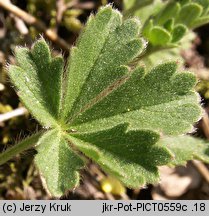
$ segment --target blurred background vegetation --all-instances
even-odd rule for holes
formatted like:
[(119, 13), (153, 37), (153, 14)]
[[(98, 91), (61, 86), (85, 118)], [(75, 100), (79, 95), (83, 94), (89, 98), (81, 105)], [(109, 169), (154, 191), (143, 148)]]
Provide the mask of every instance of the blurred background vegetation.
[[(68, 53), (68, 45), (74, 45), (76, 40), (86, 21), (90, 13), (97, 11), (99, 7), (108, 3), (113, 3), (114, 7), (123, 12), (125, 16), (139, 16), (142, 23), (147, 19), (150, 11), (154, 12), (159, 10), (161, 1), (146, 1), (153, 3), (142, 9), (138, 7), (133, 7), (135, 0), (116, 0), (114, 1), (102, 0), (11, 0), (13, 1), (4, 0), (10, 2), (29, 14), (38, 19), (37, 23), (29, 24), (9, 11), (0, 7), (0, 115), (16, 110), (22, 106), (8, 79), (6, 68), (7, 63), (14, 63), (13, 51), (15, 46), (31, 46), (34, 40), (48, 31), (52, 32), (48, 36), (48, 40), (52, 47), (55, 54), (61, 52), (67, 59)], [(178, 167), (174, 169), (166, 167), (161, 168), (162, 182), (158, 185), (150, 185), (145, 188), (134, 190), (130, 190), (124, 187), (116, 180), (102, 172), (96, 165), (89, 162), (87, 169), (82, 171), (82, 179), (81, 184), (76, 190), (70, 191), (63, 196), (62, 199), (209, 199), (209, 173), (206, 165), (198, 163), (189, 162), (187, 167)], [(40, 177), (32, 161), (36, 150), (30, 150), (18, 156), (6, 164), (0, 167), (0, 199), (49, 199), (50, 197), (45, 191), (41, 183)], [(195, 30), (195, 33), (190, 33), (182, 44), (180, 48), (167, 52), (166, 55), (158, 53), (158, 59), (170, 59), (174, 57), (196, 74), (199, 80), (197, 87), (197, 91), (201, 94), (202, 99), (202, 103), (207, 114), (209, 110), (209, 24)], [(35, 131), (40, 129), (39, 125), (25, 110), (22, 115), (0, 122), (0, 152)], [(197, 129), (192, 135), (201, 137), (205, 139), (209, 139), (209, 125), (208, 114), (196, 125)], [(148, 62), (157, 60), (154, 55), (153, 59), (147, 59)]]

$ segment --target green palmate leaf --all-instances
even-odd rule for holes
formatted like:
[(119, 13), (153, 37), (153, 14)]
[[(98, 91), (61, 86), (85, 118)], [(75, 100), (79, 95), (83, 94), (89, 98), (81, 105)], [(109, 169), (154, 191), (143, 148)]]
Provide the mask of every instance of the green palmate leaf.
[[(169, 46), (171, 48), (164, 50), (159, 49), (161, 50), (151, 53), (153, 54), (147, 55), (144, 59), (143, 57), (143, 61), (147, 68), (151, 69), (154, 66), (160, 63), (162, 63), (162, 58), (164, 62), (169, 61), (172, 59), (177, 62), (181, 65), (184, 65), (184, 60), (181, 56), (181, 50), (185, 50), (191, 48), (192, 44), (192, 42), (195, 38), (196, 36), (194, 32), (188, 31), (186, 35), (181, 39), (181, 46), (177, 46), (172, 48)], [(172, 45), (171, 43), (170, 45)], [(175, 43), (174, 45), (176, 45)]]
[[(162, 5), (157, 13), (150, 11), (149, 14), (150, 16), (146, 18), (146, 22), (144, 22), (143, 29), (143, 36), (150, 42), (149, 49), (149, 53), (166, 47), (172, 48), (171, 45), (177, 45), (185, 35), (188, 32), (187, 29), (195, 28), (207, 23), (209, 19), (207, 14), (209, 6), (209, 0), (200, 0), (194, 1), (187, 0), (175, 1), (171, 0), (169, 1), (165, 1), (161, 3)], [(138, 15), (140, 18), (140, 13)]]
[(9, 73), (10, 77), (18, 91), (18, 94), (22, 101), (25, 105), (36, 118), (45, 126), (53, 126), (57, 125), (57, 119), (58, 119), (61, 106), (61, 85), (63, 65), (63, 58), (59, 57), (52, 58), (50, 52), (49, 48), (45, 41), (42, 39), (35, 43), (35, 45), (30, 52), (27, 48), (17, 48), (15, 51), (18, 66), (11, 65), (9, 68)]
[(127, 81), (116, 90), (111, 93), (105, 98), (84, 112), (82, 112), (74, 119), (70, 123), (70, 127), (81, 132), (90, 131), (94, 131), (115, 126), (124, 122), (130, 123), (129, 127), (133, 129), (146, 129), (157, 130), (166, 134), (182, 134), (192, 129), (192, 124), (200, 118), (201, 110), (199, 106), (198, 97), (192, 90), (196, 82), (196, 80), (193, 74), (184, 72), (176, 72), (177, 65), (174, 61), (169, 63), (161, 64), (146, 74), (145, 74), (144, 69), (139, 67), (132, 73)]
[[(72, 188), (78, 184), (79, 180), (78, 170), (83, 166), (83, 161), (80, 157), (84, 154), (100, 165), (103, 169), (116, 177), (129, 187), (137, 187), (144, 184), (156, 182), (159, 176), (157, 166), (173, 163), (172, 159), (176, 153), (176, 149), (159, 141), (159, 134), (173, 136), (185, 133), (192, 129), (192, 124), (200, 118), (201, 110), (198, 97), (193, 90), (196, 80), (193, 74), (186, 72), (177, 72), (177, 63), (171, 62), (161, 64), (147, 72), (140, 65), (135, 68), (132, 64), (135, 59), (143, 51), (143, 43), (139, 36), (140, 25), (136, 19), (128, 19), (123, 22), (121, 14), (109, 6), (100, 9), (98, 14), (90, 17), (84, 30), (77, 42), (77, 46), (72, 49), (66, 73), (66, 80), (62, 87), (62, 81), (63, 59), (58, 57), (52, 59), (48, 46), (44, 40), (39, 40), (30, 51), (25, 48), (16, 49), (16, 56), (19, 66), (11, 66), (9, 73), (12, 80), (19, 92), (20, 97), (29, 110), (43, 125), (52, 127), (38, 141), (37, 149), (38, 153), (35, 160), (37, 166), (51, 194), (58, 196), (64, 193), (66, 189)], [(167, 25), (169, 31), (159, 27), (153, 26), (151, 22), (151, 26), (146, 32), (150, 34), (152, 43), (159, 46), (178, 40), (183, 34), (182, 25)], [(204, 157), (204, 149), (201, 144), (200, 157)], [(81, 154), (77, 154), (79, 150)]]
[(76, 113), (77, 113), (103, 90), (112, 83), (128, 73), (128, 68), (124, 66), (141, 53), (142, 49), (142, 40), (138, 38), (139, 32), (139, 22), (134, 19), (130, 19), (122, 23), (122, 18), (120, 13), (108, 6), (101, 10), (95, 17), (92, 16), (88, 21), (87, 25), (78, 42), (77, 47), (72, 50), (69, 66), (67, 70), (69, 74), (67, 84), (63, 116), (70, 118)]
[(170, 164), (173, 165), (185, 165), (188, 160), (198, 159), (203, 161), (209, 163), (209, 143), (205, 143), (205, 142), (199, 139), (196, 139), (192, 137), (186, 136), (178, 136), (176, 137), (167, 137), (162, 139), (159, 143), (164, 146), (168, 148), (174, 155), (174, 159), (172, 160)]
[(55, 196), (61, 196), (67, 189), (76, 187), (79, 183), (79, 175), (78, 171), (83, 167), (83, 161), (72, 151), (67, 142), (63, 137), (61, 131), (55, 129), (48, 132), (42, 136), (37, 145), (37, 149), (38, 153), (35, 159), (36, 164), (43, 178), (46, 183), (46, 187), (51, 194)]
[(192, 0), (175, 0), (177, 1), (183, 6), (189, 3), (191, 3)]
[(124, 124), (111, 129), (93, 133), (77, 134), (72, 134), (69, 138), (72, 143), (81, 151), (96, 162), (106, 171), (110, 173), (118, 178), (126, 185), (133, 188), (148, 183), (152, 183), (158, 181), (159, 176), (157, 166), (165, 164), (170, 161), (172, 156), (168, 150), (161, 145), (154, 145), (159, 138), (159, 136), (157, 133), (150, 131), (140, 131), (134, 130), (130, 131), (126, 131), (128, 125)]

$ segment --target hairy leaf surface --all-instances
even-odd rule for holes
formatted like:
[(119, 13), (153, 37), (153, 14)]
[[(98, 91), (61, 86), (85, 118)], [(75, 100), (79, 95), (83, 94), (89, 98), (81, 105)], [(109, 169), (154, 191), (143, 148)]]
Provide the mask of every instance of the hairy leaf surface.
[(157, 133), (150, 131), (139, 131), (137, 130), (127, 131), (127, 125), (125, 124), (114, 127), (114, 128), (94, 133), (76, 134), (72, 134), (69, 138), (72, 143), (81, 151), (100, 165), (104, 170), (120, 179), (124, 184), (128, 186), (133, 188), (148, 183), (153, 183), (159, 180), (158, 178), (159, 176), (157, 166), (166, 164), (170, 161), (172, 156), (168, 150), (162, 145), (155, 145), (159, 138), (159, 136)]
[(42, 136), (37, 145), (37, 149), (38, 153), (35, 159), (36, 164), (43, 178), (46, 183), (46, 187), (51, 194), (55, 196), (61, 196), (67, 189), (76, 187), (79, 183), (79, 171), (83, 166), (83, 162), (72, 150), (69, 146), (68, 142), (62, 137), (61, 131), (55, 130), (51, 130)]
[(61, 85), (63, 65), (63, 58), (59, 57), (52, 58), (49, 48), (45, 41), (42, 39), (35, 43), (31, 51), (26, 48), (17, 48), (15, 51), (18, 66), (11, 65), (9, 68), (9, 74), (18, 91), (18, 94), (22, 101), (25, 105), (36, 118), (45, 126), (56, 126), (59, 115), (61, 104)]
[[(161, 2), (162, 6), (158, 13), (154, 12), (155, 10), (149, 12), (149, 16), (144, 23), (143, 30), (142, 32), (144, 37), (150, 42), (150, 49), (156, 50), (153, 46), (157, 48), (156, 46), (164, 48), (166, 45), (171, 48), (178, 45), (181, 41), (183, 45), (182, 40), (188, 31), (189, 30), (200, 26), (208, 22), (208, 14), (209, 0), (192, 0), (184, 1), (178, 0), (180, 1), (169, 0), (171, 1), (167, 1)], [(141, 17), (141, 15), (139, 12), (138, 16)]]
[(193, 88), (196, 82), (196, 80), (193, 74), (184, 72), (176, 72), (177, 64), (174, 62), (169, 62), (158, 66), (145, 74), (144, 69), (139, 67), (134, 71), (126, 82), (102, 100), (80, 115), (71, 122), (72, 127), (80, 132), (101, 130), (105, 128), (109, 128), (125, 122), (130, 124), (128, 128), (141, 129), (146, 129), (157, 130), (166, 134), (182, 134), (192, 129), (192, 124), (200, 118), (201, 110), (199, 106), (198, 96), (194, 93)]
[(142, 50), (142, 40), (138, 37), (140, 28), (139, 21), (135, 19), (129, 19), (123, 23), (121, 14), (117, 10), (112, 10), (111, 6), (107, 6), (101, 10), (95, 17), (91, 16), (87, 23), (87, 25), (78, 42), (76, 47), (72, 51), (70, 58), (70, 62), (67, 71), (69, 75), (68, 76), (65, 100), (63, 116), (69, 119), (76, 114), (102, 91), (112, 83), (122, 77), (128, 74), (128, 68), (123, 65), (126, 65), (138, 55), (139, 55)]

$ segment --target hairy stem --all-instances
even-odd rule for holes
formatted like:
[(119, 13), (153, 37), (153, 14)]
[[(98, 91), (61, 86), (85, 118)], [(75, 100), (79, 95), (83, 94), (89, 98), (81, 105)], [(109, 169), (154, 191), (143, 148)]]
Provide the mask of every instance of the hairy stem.
[(7, 149), (7, 150), (0, 154), (0, 165), (4, 164), (6, 162), (11, 159), (16, 155), (34, 146), (37, 142), (40, 137), (40, 136), (44, 133), (40, 132), (36, 134), (28, 138), (27, 138), (19, 143), (10, 148)]

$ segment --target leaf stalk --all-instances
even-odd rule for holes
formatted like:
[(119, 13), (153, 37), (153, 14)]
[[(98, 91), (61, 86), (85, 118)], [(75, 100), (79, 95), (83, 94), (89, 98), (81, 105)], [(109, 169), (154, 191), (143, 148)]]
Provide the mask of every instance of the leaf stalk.
[(20, 142), (12, 147), (7, 149), (6, 151), (0, 154), (0, 165), (4, 164), (5, 163), (11, 159), (15, 156), (23, 151), (24, 151), (34, 146), (37, 142), (40, 137), (43, 133), (44, 132), (40, 132), (36, 134), (28, 138), (27, 138), (21, 142)]

